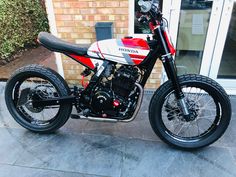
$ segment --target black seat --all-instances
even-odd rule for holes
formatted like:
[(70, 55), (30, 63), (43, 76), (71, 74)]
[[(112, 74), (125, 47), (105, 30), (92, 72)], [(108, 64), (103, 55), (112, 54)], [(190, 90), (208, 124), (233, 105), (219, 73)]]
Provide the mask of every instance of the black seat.
[(56, 37), (49, 33), (45, 32), (40, 32), (38, 36), (38, 41), (44, 46), (50, 50), (63, 53), (70, 54), (85, 55), (87, 54), (88, 46), (79, 45), (70, 43), (62, 40)]

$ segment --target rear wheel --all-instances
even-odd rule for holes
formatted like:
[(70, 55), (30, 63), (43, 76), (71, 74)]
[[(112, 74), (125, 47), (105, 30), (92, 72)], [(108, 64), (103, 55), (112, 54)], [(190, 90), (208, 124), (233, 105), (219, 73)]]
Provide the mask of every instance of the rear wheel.
[(197, 75), (185, 75), (179, 77), (179, 80), (191, 116), (190, 120), (185, 119), (179, 106), (175, 96), (175, 92), (170, 81), (163, 84), (155, 93), (151, 101), (149, 109), (149, 117), (151, 125), (156, 134), (165, 142), (176, 147), (184, 149), (194, 149), (203, 147), (215, 142), (219, 138), (220, 138), (225, 131), (230, 121), (231, 115), (231, 106), (229, 98), (223, 88), (213, 80), (203, 76)]
[(63, 78), (53, 70), (37, 65), (30, 65), (20, 69), (16, 71), (6, 84), (5, 94), (5, 98), (8, 109), (11, 114), (16, 121), (25, 128), (32, 131), (40, 133), (47, 133), (52, 132), (63, 126), (68, 119), (71, 113), (72, 107), (72, 103), (63, 103), (59, 105), (34, 107), (33, 101), (43, 99), (58, 98), (56, 97), (68, 96), (70, 92), (69, 88)]

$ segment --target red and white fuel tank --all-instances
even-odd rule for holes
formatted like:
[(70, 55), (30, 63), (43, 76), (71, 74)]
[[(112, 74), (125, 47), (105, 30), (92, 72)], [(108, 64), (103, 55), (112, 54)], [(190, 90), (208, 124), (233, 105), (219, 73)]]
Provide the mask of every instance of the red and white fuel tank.
[(125, 38), (121, 39), (111, 39), (99, 41), (92, 44), (88, 50), (87, 54), (92, 58), (94, 57), (112, 61), (122, 64), (131, 65), (139, 65), (146, 57), (149, 54), (150, 50), (148, 43), (144, 40), (139, 38)]

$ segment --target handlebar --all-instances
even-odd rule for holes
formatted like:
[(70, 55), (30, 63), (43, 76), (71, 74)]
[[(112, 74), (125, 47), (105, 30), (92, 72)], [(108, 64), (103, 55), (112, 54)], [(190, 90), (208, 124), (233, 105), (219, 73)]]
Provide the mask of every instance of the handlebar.
[[(175, 53), (175, 48), (174, 48), (169, 35), (168, 30), (168, 21), (163, 17), (162, 13), (159, 8), (157, 7), (153, 1), (147, 1), (139, 0), (138, 5), (139, 5), (141, 9), (141, 13), (145, 14), (143, 16), (147, 18), (147, 21), (149, 21), (149, 27), (153, 34), (154, 47), (155, 46), (157, 45), (156, 41), (160, 41), (163, 47), (163, 54), (169, 54), (174, 55)], [(147, 40), (150, 44), (150, 38), (147, 38)], [(140, 17), (141, 21), (144, 19)]]
[(149, 18), (149, 20), (154, 26), (158, 24), (159, 23), (161, 23), (162, 19), (162, 13), (158, 7), (154, 4), (153, 0), (151, 1), (147, 1), (139, 0), (138, 3), (139, 7), (140, 5), (141, 13), (142, 13), (148, 16)]

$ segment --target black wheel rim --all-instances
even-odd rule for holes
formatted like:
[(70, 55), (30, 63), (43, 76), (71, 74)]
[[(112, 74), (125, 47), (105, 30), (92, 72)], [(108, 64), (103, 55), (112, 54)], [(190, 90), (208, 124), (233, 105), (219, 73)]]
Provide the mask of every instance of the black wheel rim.
[(30, 76), (22, 79), (16, 83), (13, 89), (12, 99), (16, 110), (27, 123), (37, 127), (42, 127), (50, 125), (56, 118), (58, 114), (60, 111), (60, 105), (58, 106), (50, 106), (38, 109), (33, 108), (33, 106), (30, 107), (30, 102), (32, 98), (28, 95), (28, 99), (26, 104), (19, 106), (17, 104), (18, 101), (22, 90), (26, 88), (30, 88), (31, 92), (32, 90), (36, 91), (40, 91), (45, 98), (52, 98), (59, 97), (60, 93), (59, 93), (57, 88), (46, 78), (45, 78), (38, 76)]
[(218, 125), (220, 121), (222, 116), (222, 112), (220, 103), (216, 100), (204, 89), (199, 87), (183, 86), (182, 89), (184, 93), (186, 102), (187, 102), (188, 106), (193, 114), (196, 115), (194, 119), (190, 121), (186, 121), (183, 117), (182, 112), (179, 107), (173, 91), (168, 94), (165, 98), (163, 105), (161, 114), (163, 126), (165, 127), (165, 132), (174, 139), (178, 141), (185, 142), (194, 142), (199, 141), (206, 137), (211, 135), (214, 131)]

